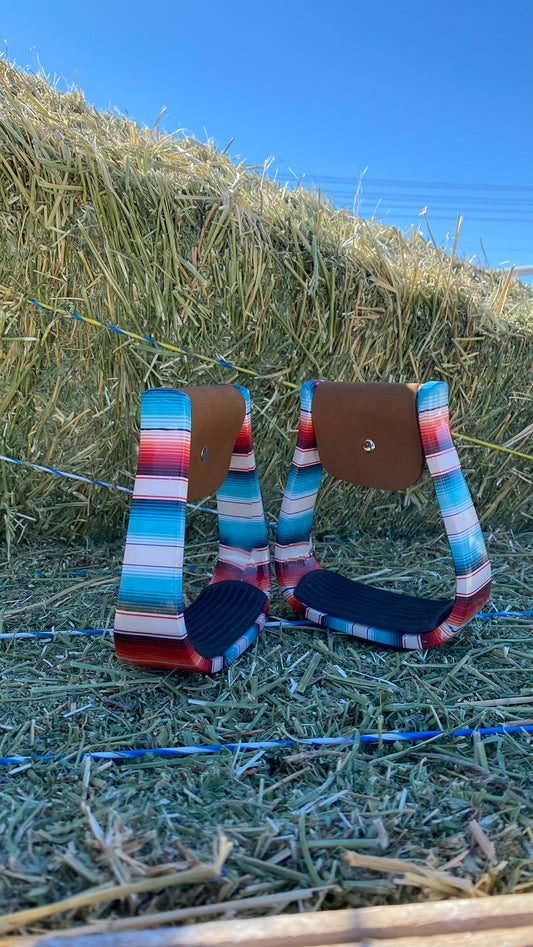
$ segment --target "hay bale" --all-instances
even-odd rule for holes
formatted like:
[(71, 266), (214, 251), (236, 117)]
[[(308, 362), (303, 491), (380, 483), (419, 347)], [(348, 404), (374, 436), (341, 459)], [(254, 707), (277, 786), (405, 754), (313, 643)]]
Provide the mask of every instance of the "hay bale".
[[(507, 274), (483, 269), (427, 244), (417, 232), (406, 236), (395, 229), (365, 221), (302, 188), (291, 192), (205, 143), (144, 128), (114, 114), (97, 112), (77, 90), (62, 94), (43, 77), (21, 71), (0, 58), (0, 381), (1, 453), (130, 486), (135, 472), (140, 394), (146, 386), (238, 381), (250, 386), (255, 407), (255, 436), (264, 497), (269, 517), (275, 518), (292, 451), (298, 408), (297, 392), (283, 384), (318, 376), (334, 380), (446, 380), (449, 385), (454, 431), (532, 453), (524, 409), (530, 404), (533, 369), (533, 293)], [(0, 469), (0, 510), (9, 541), (33, 534), (73, 539), (86, 534), (123, 535), (127, 503), (123, 495), (3, 465)], [(462, 462), (484, 523), (526, 526), (532, 515), (530, 462), (460, 440)], [(387, 529), (392, 508), (404, 536), (422, 531), (435, 517), (434, 499), (424, 483), (402, 496), (358, 493), (348, 502), (344, 491), (325, 492), (321, 521), (325, 529), (354, 531), (344, 515), (352, 506), (362, 528)], [(176, 355), (31, 306), (28, 297), (148, 336), (266, 373), (270, 379), (255, 379), (202, 360)]]

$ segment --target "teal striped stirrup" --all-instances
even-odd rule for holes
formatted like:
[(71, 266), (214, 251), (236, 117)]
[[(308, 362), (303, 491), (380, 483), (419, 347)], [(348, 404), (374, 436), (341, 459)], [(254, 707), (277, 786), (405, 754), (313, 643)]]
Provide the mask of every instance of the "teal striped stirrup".
[[(313, 623), (369, 641), (404, 649), (424, 649), (447, 642), (480, 611), (490, 594), (491, 569), (479, 523), (452, 439), (449, 420), (447, 385), (439, 381), (418, 385), (375, 383), (336, 383), (312, 381), (303, 384), (298, 438), (278, 523), (275, 559), (277, 582), (290, 605)], [(338, 479), (368, 487), (391, 490), (405, 489), (420, 478), (425, 463), (429, 469), (449, 542), (456, 578), (455, 598), (426, 599), (375, 588), (322, 568), (314, 552), (311, 535), (315, 504), (324, 469)]]
[[(268, 613), (271, 586), (268, 541), (252, 443), (249, 392), (241, 386), (225, 385), (181, 389), (152, 389), (142, 395), (140, 449), (115, 620), (115, 650), (125, 662), (150, 667), (200, 671), (212, 674), (236, 659), (258, 637)], [(207, 496), (216, 492), (219, 529), (219, 557), (211, 582), (190, 606), (184, 607), (183, 570), (187, 503)]]

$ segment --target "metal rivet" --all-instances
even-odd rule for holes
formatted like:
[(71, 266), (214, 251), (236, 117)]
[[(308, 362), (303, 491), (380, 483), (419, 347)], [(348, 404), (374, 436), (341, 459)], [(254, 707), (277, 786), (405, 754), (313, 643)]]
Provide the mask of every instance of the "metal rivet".
[(204, 446), (201, 450), (200, 456), (202, 461), (204, 461), (208, 458), (209, 452), (208, 446)]
[(373, 440), (369, 438), (368, 438), (363, 441), (362, 447), (363, 449), (366, 453), (369, 453), (375, 450), (375, 444)]

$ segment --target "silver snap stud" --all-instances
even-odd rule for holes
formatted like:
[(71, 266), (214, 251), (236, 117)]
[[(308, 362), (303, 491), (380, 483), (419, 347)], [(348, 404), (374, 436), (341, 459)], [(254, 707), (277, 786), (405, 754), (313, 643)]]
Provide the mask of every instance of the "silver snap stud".
[(363, 442), (362, 446), (363, 450), (367, 453), (373, 452), (375, 449), (375, 444), (373, 440), (369, 438), (368, 438), (363, 441)]
[(208, 458), (209, 452), (208, 446), (204, 446), (201, 450), (200, 456), (202, 461), (204, 461)]

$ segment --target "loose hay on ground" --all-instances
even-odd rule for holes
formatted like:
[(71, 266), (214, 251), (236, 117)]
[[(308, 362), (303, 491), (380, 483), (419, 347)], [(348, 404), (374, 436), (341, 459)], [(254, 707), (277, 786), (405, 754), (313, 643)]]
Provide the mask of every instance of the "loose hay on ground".
[[(129, 882), (160, 870), (211, 861), (213, 841), (221, 831), (234, 845), (220, 880), (141, 896), (126, 909), (138, 913), (184, 908), (194, 919), (195, 909), (208, 903), (286, 893), (288, 897), (251, 911), (291, 909), (291, 890), (326, 887), (305, 899), (305, 907), (341, 907), (451, 896), (454, 887), (409, 874), (403, 885), (382, 861), (356, 868), (342, 857), (349, 851), (396, 859), (455, 876), (457, 894), (522, 892), (533, 888), (532, 775), (530, 737), (447, 738), (416, 744), (315, 748), (302, 744), (288, 749), (185, 758), (79, 762), (80, 753), (100, 750), (341, 735), (368, 731), (491, 726), (533, 720), (531, 619), (474, 621), (453, 643), (435, 651), (408, 654), (370, 648), (345, 636), (310, 629), (273, 627), (226, 673), (213, 678), (159, 674), (123, 666), (115, 656), (111, 637), (3, 640), (0, 661), (1, 755), (63, 753), (63, 761), (13, 764), (0, 771), (0, 903), (4, 912), (50, 902), (120, 876)], [(37, 554), (21, 545), (5, 569), (0, 591), (14, 615), (4, 620), (4, 632), (112, 625), (120, 548), (90, 543), (67, 551), (51, 542)], [(381, 542), (360, 537), (338, 545), (328, 539), (319, 550), (322, 557), (355, 576), (373, 576), (376, 583), (406, 591), (443, 594), (440, 576), (446, 556), (445, 539)], [(533, 577), (530, 536), (499, 532), (488, 538), (495, 578), (491, 609), (528, 609)], [(115, 903), (78, 911), (77, 920), (120, 916), (125, 910)], [(290, 612), (277, 592), (273, 604), (274, 615), (287, 618)], [(68, 592), (79, 581), (99, 583)], [(65, 916), (46, 923), (70, 925)]]

